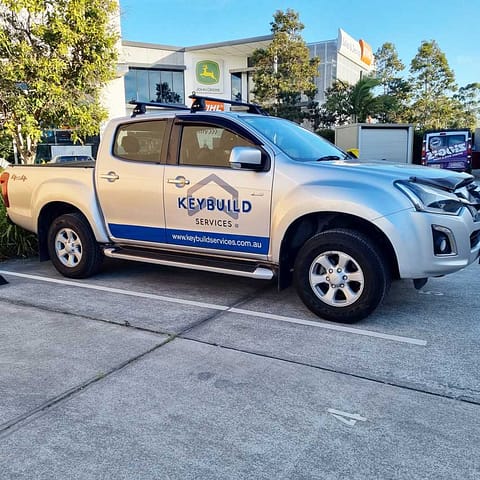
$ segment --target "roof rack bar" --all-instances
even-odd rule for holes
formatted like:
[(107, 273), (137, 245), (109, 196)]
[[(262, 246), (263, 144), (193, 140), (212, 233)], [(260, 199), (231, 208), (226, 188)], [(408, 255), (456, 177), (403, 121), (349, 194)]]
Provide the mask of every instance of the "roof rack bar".
[(257, 104), (249, 103), (233, 100), (197, 95), (194, 93), (188, 97), (193, 100), (191, 108), (183, 104), (179, 104), (147, 101), (137, 101), (133, 100), (128, 103), (135, 106), (131, 116), (134, 117), (140, 114), (145, 114), (147, 107), (161, 108), (179, 110), (189, 110), (193, 113), (206, 110), (206, 101), (218, 102), (234, 106), (247, 107), (247, 112), (262, 115), (268, 115), (268, 113)]
[(202, 111), (206, 109), (205, 105), (205, 101), (210, 101), (224, 103), (234, 106), (239, 106), (248, 107), (248, 113), (252, 113), (264, 115), (269, 115), (266, 111), (262, 109), (260, 105), (256, 104), (221, 98), (217, 98), (205, 96), (197, 95), (194, 93), (188, 97), (194, 100), (191, 108), (191, 112)]
[(181, 110), (190, 110), (190, 108), (183, 104), (175, 104), (171, 103), (157, 102), (137, 101), (133, 100), (128, 103), (136, 106), (134, 109), (131, 116), (134, 117), (139, 114), (142, 114), (146, 113), (146, 107), (166, 108), (170, 109)]

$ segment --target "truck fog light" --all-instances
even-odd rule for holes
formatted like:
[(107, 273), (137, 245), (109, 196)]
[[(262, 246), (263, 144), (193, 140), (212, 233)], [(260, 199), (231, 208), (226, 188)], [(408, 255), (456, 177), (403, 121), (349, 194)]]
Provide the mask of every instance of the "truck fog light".
[(456, 255), (457, 251), (455, 242), (453, 234), (451, 230), (445, 227), (436, 225), (432, 225), (433, 242), (434, 252), (435, 256), (447, 256)]

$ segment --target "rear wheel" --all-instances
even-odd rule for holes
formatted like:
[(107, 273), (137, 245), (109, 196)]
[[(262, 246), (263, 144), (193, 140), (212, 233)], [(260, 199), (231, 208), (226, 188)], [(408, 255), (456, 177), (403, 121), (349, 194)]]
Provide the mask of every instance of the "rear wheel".
[(91, 229), (85, 218), (80, 213), (72, 213), (63, 215), (54, 220), (48, 232), (48, 248), (51, 260), (55, 267), (62, 275), (72, 278), (86, 278), (96, 273), (99, 269), (103, 260), (103, 256), (98, 245)]
[(350, 230), (337, 229), (323, 232), (316, 235), (307, 241), (301, 249), (295, 262), (294, 277), (295, 284), (298, 294), (309, 309), (322, 318), (336, 322), (351, 323), (362, 319), (369, 315), (379, 304), (387, 293), (391, 281), (387, 266), (368, 238), (357, 232)]

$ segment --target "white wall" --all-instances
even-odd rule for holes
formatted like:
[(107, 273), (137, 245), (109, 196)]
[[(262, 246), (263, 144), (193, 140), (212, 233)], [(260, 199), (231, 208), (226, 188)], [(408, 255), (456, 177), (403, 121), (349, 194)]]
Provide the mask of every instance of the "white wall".
[(158, 46), (146, 44), (141, 44), (133, 45), (133, 42), (123, 42), (122, 51), (122, 61), (131, 66), (139, 66), (149, 68), (157, 67), (161, 64), (183, 66), (184, 64), (184, 53), (174, 49), (169, 49)]
[(124, 77), (121, 76), (108, 83), (101, 93), (101, 101), (107, 110), (109, 119), (124, 116), (126, 115), (125, 100), (125, 96)]

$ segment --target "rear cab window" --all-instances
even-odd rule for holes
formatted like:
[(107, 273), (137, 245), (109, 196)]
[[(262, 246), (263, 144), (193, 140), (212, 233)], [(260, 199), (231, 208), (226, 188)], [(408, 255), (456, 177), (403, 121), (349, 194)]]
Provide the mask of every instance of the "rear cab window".
[(124, 160), (160, 163), (162, 150), (165, 142), (167, 126), (167, 119), (158, 119), (151, 121), (134, 122), (118, 126), (115, 136), (113, 147), (113, 155)]

